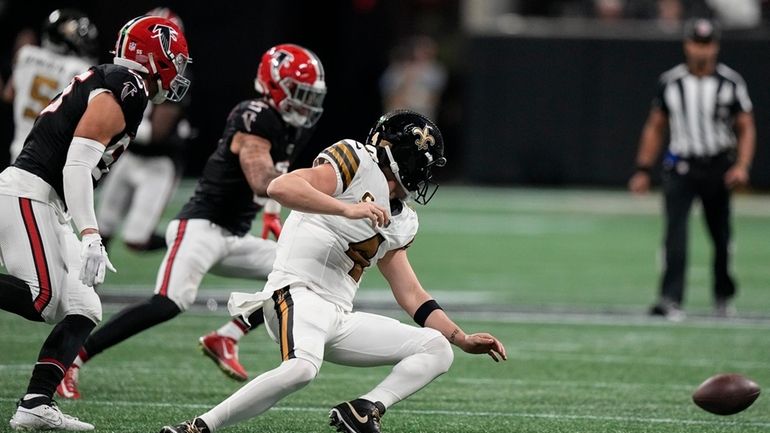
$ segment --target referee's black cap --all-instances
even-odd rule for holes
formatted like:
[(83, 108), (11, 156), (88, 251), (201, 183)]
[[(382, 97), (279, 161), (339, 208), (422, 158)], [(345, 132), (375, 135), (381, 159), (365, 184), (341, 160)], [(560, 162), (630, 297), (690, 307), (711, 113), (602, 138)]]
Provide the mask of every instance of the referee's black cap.
[(686, 21), (684, 28), (684, 37), (686, 40), (690, 40), (701, 43), (708, 43), (720, 40), (720, 30), (718, 24), (713, 20), (706, 18), (694, 18)]

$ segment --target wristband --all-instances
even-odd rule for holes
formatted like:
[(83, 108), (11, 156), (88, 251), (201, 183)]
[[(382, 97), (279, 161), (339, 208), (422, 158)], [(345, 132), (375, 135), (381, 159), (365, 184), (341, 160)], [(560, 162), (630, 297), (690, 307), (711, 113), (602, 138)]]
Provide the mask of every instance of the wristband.
[(425, 322), (429, 316), (433, 311), (438, 309), (442, 309), (439, 305), (435, 300), (431, 299), (423, 303), (416, 311), (414, 315), (414, 321), (423, 328), (425, 326)]

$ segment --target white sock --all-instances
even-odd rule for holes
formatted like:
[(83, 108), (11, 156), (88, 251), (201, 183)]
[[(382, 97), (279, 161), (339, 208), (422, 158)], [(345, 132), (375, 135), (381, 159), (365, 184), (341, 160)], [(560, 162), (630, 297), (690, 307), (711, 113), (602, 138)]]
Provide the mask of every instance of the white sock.
[(216, 332), (218, 335), (231, 338), (238, 342), (244, 334), (245, 336), (245, 331), (240, 327), (238, 323), (234, 322), (238, 319), (234, 319), (221, 326)]
[(318, 371), (314, 364), (303, 359), (295, 358), (284, 362), (276, 368), (261, 375), (252, 380), (215, 407), (199, 417), (204, 421), (211, 431), (254, 417), (266, 411), (286, 396), (310, 383)]
[(451, 347), (445, 338), (441, 336), (432, 339), (425, 343), (425, 351), (407, 357), (396, 364), (390, 374), (370, 392), (359, 397), (373, 402), (380, 401), (387, 408), (411, 395), (425, 386), (449, 369), (453, 360), (453, 353)]

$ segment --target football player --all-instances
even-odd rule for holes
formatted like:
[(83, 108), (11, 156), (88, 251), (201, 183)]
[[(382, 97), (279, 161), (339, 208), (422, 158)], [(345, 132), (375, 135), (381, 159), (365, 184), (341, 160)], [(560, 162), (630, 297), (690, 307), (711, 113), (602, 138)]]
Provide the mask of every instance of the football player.
[(52, 12), (44, 22), (41, 33), (42, 47), (31, 45), (25, 45), (18, 51), (12, 74), (3, 97), (9, 101), (13, 100), (14, 126), (14, 137), (10, 147), (10, 159), (12, 163), (19, 154), (27, 138), (40, 111), (47, 106), (51, 99), (65, 87), (75, 75), (82, 72), (95, 63), (98, 31), (92, 21), (82, 12), (71, 9), (57, 9)]
[[(382, 116), (371, 130), (365, 144), (350, 140), (339, 141), (318, 155), (313, 168), (297, 170), (281, 176), (270, 183), (267, 193), (282, 205), (292, 209), (279, 239), (276, 260), (264, 290), (255, 294), (232, 293), (229, 304), (230, 312), (249, 317), (264, 304), (264, 320), (271, 335), (279, 344), (283, 362), (276, 368), (257, 377), (214, 408), (188, 422), (163, 428), (160, 433), (209, 433), (263, 413), (284, 397), (310, 383), (316, 376), (324, 360), (351, 366), (395, 365), (390, 374), (372, 390), (356, 399), (341, 403), (330, 410), (331, 424), (341, 432), (358, 433), (380, 432), (380, 419), (388, 408), (411, 395), (448, 370), (453, 360), (452, 343), (469, 353), (489, 354), (495, 361), (506, 358), (504, 346), (488, 333), (467, 334), (447, 316), (436, 301), (422, 288), (407, 258), (407, 251), (418, 230), (417, 214), (407, 203), (410, 198), (424, 205), (431, 199), (437, 187), (432, 181), (432, 169), (445, 165), (442, 136), (435, 124), (422, 115), (402, 109)], [(375, 263), (388, 282), (399, 305), (414, 318), (419, 327), (407, 325), (388, 317), (352, 311), (353, 300), (363, 274)]]
[[(155, 103), (183, 98), (190, 83), (182, 75), (189, 58), (186, 40), (180, 29), (170, 21), (162, 18), (141, 16), (130, 21), (119, 31), (113, 63), (92, 67), (76, 76), (40, 113), (16, 161), (0, 175), (0, 251), (3, 262), (10, 275), (0, 275), (0, 308), (34, 321), (43, 321), (56, 325), (41, 349), (27, 389), (10, 421), (12, 429), (41, 429), (92, 430), (92, 425), (63, 414), (52, 400), (53, 393), (89, 333), (102, 318), (101, 303), (93, 288), (104, 281), (106, 268), (115, 271), (102, 245), (93, 205), (93, 187), (123, 152), (136, 132), (149, 98)], [(74, 224), (81, 239), (74, 233), (70, 221)]]
[[(265, 279), (271, 270), (275, 257), (276, 241), (255, 237), (249, 233), (254, 218), (261, 208), (254, 196), (266, 198), (267, 185), (284, 171), (308, 140), (323, 110), (322, 104), (326, 91), (323, 66), (316, 55), (306, 48), (290, 44), (282, 44), (269, 49), (262, 57), (255, 82), (260, 97), (240, 102), (229, 114), (223, 134), (214, 153), (208, 159), (194, 194), (167, 228), (166, 237), (168, 249), (158, 272), (154, 296), (119, 312), (89, 337), (58, 389), (60, 396), (79, 399), (78, 381), (80, 368), (88, 360), (103, 351), (142, 331), (173, 318), (190, 307), (195, 300), (201, 280), (209, 272), (217, 275), (244, 278)], [(247, 374), (238, 360), (237, 342), (249, 329), (262, 323), (260, 311), (248, 324), (242, 318), (228, 322), (218, 330), (200, 338), (204, 353), (211, 357), (224, 372), (239, 380), (247, 380)]]
[[(189, 95), (184, 101), (177, 103), (169, 102), (159, 105), (148, 105), (134, 141), (117, 166), (112, 170), (102, 186), (97, 209), (97, 219), (105, 248), (109, 249), (109, 243), (123, 222), (122, 236), (126, 246), (133, 251), (152, 251), (166, 248), (165, 238), (155, 231), (162, 214), (179, 183), (185, 139), (189, 132), (189, 124), (184, 117), (184, 110), (189, 103)], [(184, 32), (182, 19), (170, 9), (158, 7), (149, 11), (147, 15), (164, 17), (172, 21)]]

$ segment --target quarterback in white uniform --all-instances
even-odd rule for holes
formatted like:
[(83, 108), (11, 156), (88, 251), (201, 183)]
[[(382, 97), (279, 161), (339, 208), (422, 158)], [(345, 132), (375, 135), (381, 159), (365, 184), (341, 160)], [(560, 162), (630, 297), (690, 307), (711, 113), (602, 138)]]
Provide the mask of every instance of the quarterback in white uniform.
[[(380, 418), (388, 408), (411, 395), (448, 370), (453, 360), (452, 342), (468, 353), (488, 353), (495, 361), (506, 358), (503, 345), (488, 333), (467, 334), (460, 329), (421, 286), (408, 260), (406, 251), (417, 233), (417, 214), (405, 203), (409, 197), (422, 204), (427, 203), (435, 191), (431, 169), (444, 166), (443, 143), (439, 130), (429, 119), (413, 111), (397, 110), (381, 117), (370, 132), (365, 144), (350, 140), (343, 140), (329, 147), (318, 156), (313, 168), (296, 170), (272, 180), (267, 193), (282, 205), (292, 209), (279, 238), (276, 261), (263, 291), (255, 294), (233, 293), (229, 306), (231, 313), (246, 317), (264, 304), (264, 317), (269, 333), (279, 343), (283, 362), (278, 367), (259, 376), (208, 412), (182, 424), (164, 427), (160, 433), (208, 433), (261, 414), (284, 397), (308, 384), (317, 374), (324, 360), (350, 366), (395, 365), (390, 374), (372, 390), (356, 399), (336, 405), (330, 412), (331, 425), (341, 432), (380, 432)], [(389, 283), (397, 302), (421, 327), (407, 325), (391, 318), (352, 310), (354, 297), (364, 272), (375, 263)]]
[(90, 57), (94, 55), (94, 50), (98, 34), (95, 25), (83, 14), (74, 10), (63, 9), (53, 11), (44, 23), (42, 33), (42, 47), (26, 45), (19, 49), (9, 84), (13, 101), (14, 127), (14, 137), (10, 147), (11, 163), (16, 159), (38, 115), (48, 104), (72, 79), (76, 75), (88, 69), (95, 62)]

